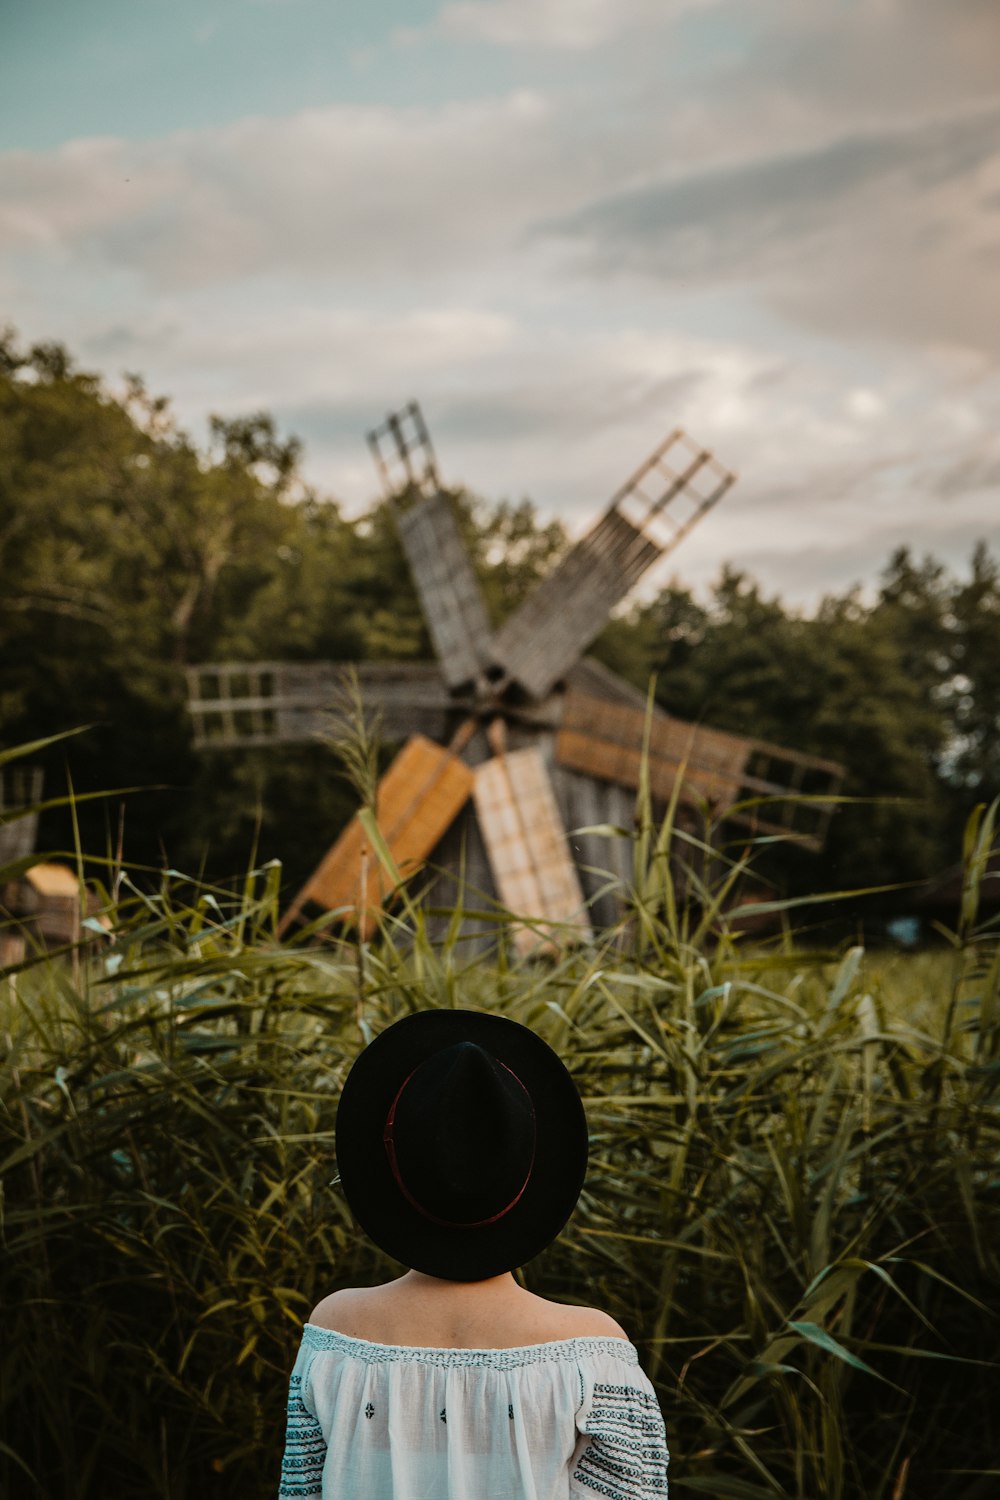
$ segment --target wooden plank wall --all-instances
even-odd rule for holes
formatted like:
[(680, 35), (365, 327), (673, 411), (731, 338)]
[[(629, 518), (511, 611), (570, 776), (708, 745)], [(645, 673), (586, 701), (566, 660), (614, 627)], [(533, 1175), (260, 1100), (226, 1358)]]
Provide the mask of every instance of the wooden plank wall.
[(621, 902), (617, 889), (608, 889), (610, 883), (627, 884), (632, 878), (632, 840), (627, 837), (579, 832), (580, 828), (603, 826), (620, 827), (630, 831), (634, 823), (635, 793), (629, 789), (596, 780), (555, 764), (550, 769), (550, 776), (565, 828), (571, 852), (593, 925), (599, 928), (611, 928), (621, 917)]
[(429, 856), (426, 865), (426, 874), (416, 882), (416, 888), (423, 891), (429, 933), (435, 942), (444, 942), (452, 929), (452, 912), (460, 907), (464, 914), (459, 925), (458, 956), (464, 959), (495, 954), (501, 929), (494, 915), (499, 911), (499, 897), (471, 797)]

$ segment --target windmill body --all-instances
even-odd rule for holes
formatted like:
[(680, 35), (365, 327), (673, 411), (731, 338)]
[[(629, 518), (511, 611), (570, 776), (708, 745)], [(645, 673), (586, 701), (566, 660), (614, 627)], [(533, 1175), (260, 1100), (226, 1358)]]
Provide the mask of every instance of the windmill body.
[[(364, 704), (379, 717), (383, 740), (407, 742), (380, 782), (376, 812), (380, 830), (404, 876), (421, 868), (429, 904), (485, 912), (495, 901), (524, 919), (512, 928), (513, 943), (524, 954), (578, 938), (615, 918), (614, 878), (628, 880), (629, 843), (583, 829), (631, 823), (646, 737), (649, 785), (655, 800), (665, 805), (676, 789), (682, 804), (701, 802), (759, 832), (780, 834), (820, 848), (842, 768), (780, 747), (683, 723), (656, 709), (648, 726), (645, 696), (584, 653), (613, 610), (651, 565), (666, 555), (725, 494), (735, 477), (678, 430), (669, 435), (612, 498), (604, 513), (494, 635), (448, 496), (442, 492), (430, 439), (418, 405), (411, 403), (368, 437), (390, 501), (437, 658), (436, 663), (361, 663), (355, 667)], [(259, 662), (193, 666), (187, 674), (196, 745), (204, 748), (260, 745), (312, 738), (327, 728), (348, 664)], [(332, 845), (287, 913), (286, 924), (318, 907), (370, 931), (388, 893), (386, 873), (368, 847), (357, 818)], [(466, 936), (472, 941), (495, 941), (495, 924), (485, 917), (466, 917)], [(753, 805), (756, 798), (785, 798), (778, 804)]]

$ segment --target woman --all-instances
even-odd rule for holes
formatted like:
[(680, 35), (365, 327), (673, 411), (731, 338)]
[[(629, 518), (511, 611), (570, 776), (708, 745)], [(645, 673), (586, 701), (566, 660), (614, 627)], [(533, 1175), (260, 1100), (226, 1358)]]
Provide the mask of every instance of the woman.
[(554, 1240), (572, 1211), (583, 1183), (587, 1156), (587, 1123), (572, 1079), (555, 1053), (529, 1029), (503, 1017), (471, 1011), (431, 1010), (413, 1014), (387, 1028), (357, 1059), (344, 1085), (337, 1117), (337, 1158), (343, 1190), (356, 1219), (376, 1244), (411, 1270), (386, 1286), (337, 1291), (319, 1303), (306, 1326), (291, 1381), (287, 1439), (279, 1495), (308, 1500), (650, 1500), (667, 1495), (665, 1435), (656, 1397), (623, 1330), (603, 1312), (549, 1302), (518, 1287), (511, 1272)]

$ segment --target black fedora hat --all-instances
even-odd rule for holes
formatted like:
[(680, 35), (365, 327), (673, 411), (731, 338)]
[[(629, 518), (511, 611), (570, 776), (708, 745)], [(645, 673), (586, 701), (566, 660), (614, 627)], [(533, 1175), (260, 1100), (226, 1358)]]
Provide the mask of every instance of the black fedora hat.
[(343, 1086), (336, 1123), (337, 1162), (344, 1194), (359, 1224), (377, 1245), (406, 1266), (446, 1280), (476, 1281), (514, 1269), (536, 1255), (555, 1238), (573, 1210), (583, 1183), (587, 1160), (587, 1130), (583, 1107), (572, 1079), (556, 1053), (530, 1029), (505, 1017), (476, 1011), (437, 1009), (414, 1013), (388, 1027), (358, 1056)]

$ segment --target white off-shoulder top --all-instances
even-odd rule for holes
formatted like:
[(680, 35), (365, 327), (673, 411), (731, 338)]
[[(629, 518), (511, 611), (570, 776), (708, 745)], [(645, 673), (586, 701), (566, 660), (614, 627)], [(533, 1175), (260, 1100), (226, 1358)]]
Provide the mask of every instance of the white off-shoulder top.
[(280, 1496), (306, 1500), (595, 1500), (659, 1500), (667, 1495), (667, 1451), (663, 1420), (653, 1389), (630, 1342), (615, 1337), (582, 1337), (502, 1349), (431, 1348), (376, 1344), (307, 1323), (291, 1378)]

